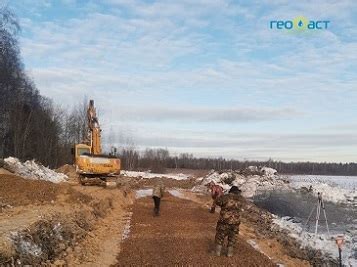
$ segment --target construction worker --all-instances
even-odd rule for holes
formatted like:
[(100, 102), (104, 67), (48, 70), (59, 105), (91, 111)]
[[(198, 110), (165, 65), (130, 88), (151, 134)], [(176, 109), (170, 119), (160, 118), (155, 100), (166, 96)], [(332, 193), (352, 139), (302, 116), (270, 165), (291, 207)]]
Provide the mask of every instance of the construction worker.
[(159, 216), (160, 214), (160, 203), (162, 196), (163, 198), (164, 192), (164, 186), (162, 181), (160, 179), (156, 184), (153, 189), (153, 193), (152, 197), (154, 202), (154, 216)]
[(240, 195), (241, 191), (236, 186), (232, 186), (228, 194), (223, 195), (216, 199), (215, 203), (221, 207), (220, 216), (217, 223), (215, 240), (216, 246), (215, 254), (218, 256), (221, 256), (222, 246), (226, 237), (228, 237), (228, 243), (227, 256), (229, 257), (233, 256), (233, 249), (235, 245), (237, 236), (239, 232), (240, 218), (240, 213), (244, 202), (244, 198)]
[(217, 198), (223, 195), (223, 188), (221, 186), (217, 185), (212, 181), (206, 185), (211, 192), (211, 196), (213, 201), (212, 204), (210, 211), (211, 213), (215, 213), (216, 205), (215, 201), (216, 201)]

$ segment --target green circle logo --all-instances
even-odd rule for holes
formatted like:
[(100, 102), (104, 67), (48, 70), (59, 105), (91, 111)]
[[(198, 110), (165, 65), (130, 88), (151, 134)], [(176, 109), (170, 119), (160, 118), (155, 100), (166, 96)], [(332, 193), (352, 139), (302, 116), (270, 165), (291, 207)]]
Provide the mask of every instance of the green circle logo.
[(308, 26), (309, 21), (306, 17), (302, 16), (299, 16), (293, 19), (293, 26), (295, 30), (302, 31), (306, 30)]

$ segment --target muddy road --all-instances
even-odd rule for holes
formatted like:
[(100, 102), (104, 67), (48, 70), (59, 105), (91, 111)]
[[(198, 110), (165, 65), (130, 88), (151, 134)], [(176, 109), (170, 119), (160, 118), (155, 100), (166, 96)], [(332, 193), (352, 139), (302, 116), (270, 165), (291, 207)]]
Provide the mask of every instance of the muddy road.
[(155, 266), (181, 266), (185, 265), (200, 266), (275, 266), (267, 257), (256, 250), (240, 237), (238, 241), (234, 256), (230, 259), (225, 256), (217, 257), (213, 255), (214, 243), (215, 227), (218, 217), (218, 213), (214, 214), (210, 214), (207, 209), (196, 203), (191, 201), (178, 198), (167, 194), (162, 201), (161, 213), (161, 217), (153, 217), (152, 210), (152, 201), (151, 197), (142, 198), (137, 200), (133, 207), (133, 212), (129, 236), (123, 242), (121, 246), (121, 251), (117, 258), (117, 262), (116, 266), (138, 266), (142, 265)]

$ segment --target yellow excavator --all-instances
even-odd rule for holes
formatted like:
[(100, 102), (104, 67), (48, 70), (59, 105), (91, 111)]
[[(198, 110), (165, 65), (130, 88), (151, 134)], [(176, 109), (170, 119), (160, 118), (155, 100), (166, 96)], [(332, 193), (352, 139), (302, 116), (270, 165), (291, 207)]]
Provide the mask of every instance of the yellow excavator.
[(95, 184), (99, 177), (100, 181), (106, 182), (107, 178), (115, 176), (120, 174), (121, 162), (115, 155), (111, 155), (102, 154), (101, 139), (101, 130), (94, 105), (94, 101), (90, 99), (87, 111), (88, 134), (87, 138), (80, 144), (76, 144), (74, 147), (74, 159), (76, 170), (80, 177), (81, 184)]

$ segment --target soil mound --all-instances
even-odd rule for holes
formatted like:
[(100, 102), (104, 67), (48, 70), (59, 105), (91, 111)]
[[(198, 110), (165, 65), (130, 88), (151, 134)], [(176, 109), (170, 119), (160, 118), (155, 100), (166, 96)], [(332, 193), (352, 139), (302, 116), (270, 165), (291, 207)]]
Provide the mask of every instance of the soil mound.
[(14, 175), (0, 174), (0, 206), (5, 207), (11, 207), (22, 206), (38, 204), (43, 204), (51, 202), (56, 201), (59, 196), (68, 195), (70, 200), (75, 200), (80, 202), (84, 202), (88, 201), (89, 196), (86, 196), (74, 190), (67, 185), (63, 185), (55, 184), (51, 182), (39, 180), (30, 180)]
[(11, 172), (3, 168), (0, 168), (0, 174), (13, 174)]
[(77, 176), (77, 174), (74, 166), (69, 164), (66, 164), (62, 166), (55, 170), (58, 171), (56, 172), (62, 173), (66, 175), (70, 178), (76, 178)]

